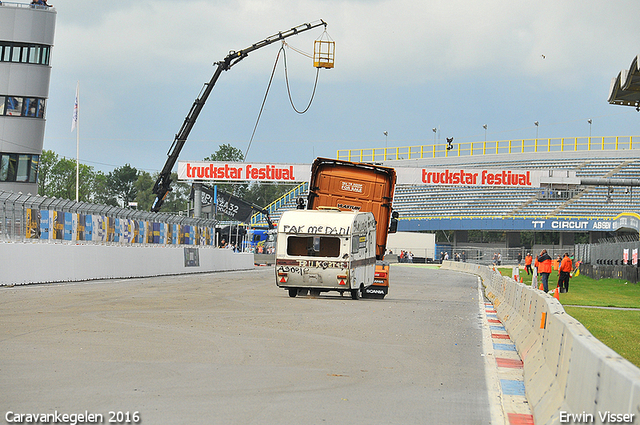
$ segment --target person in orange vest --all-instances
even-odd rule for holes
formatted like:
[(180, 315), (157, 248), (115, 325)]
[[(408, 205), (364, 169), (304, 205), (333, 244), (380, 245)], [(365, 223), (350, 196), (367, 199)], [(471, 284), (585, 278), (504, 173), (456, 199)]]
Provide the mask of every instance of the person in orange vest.
[(543, 288), (544, 292), (549, 292), (548, 285), (548, 278), (551, 273), (552, 269), (552, 261), (551, 257), (547, 254), (547, 250), (543, 249), (540, 254), (537, 258), (538, 264), (539, 262), (538, 269), (538, 273), (541, 275), (541, 279), (543, 284)]
[(564, 293), (568, 292), (570, 273), (573, 269), (572, 261), (568, 253), (565, 253), (563, 258), (559, 267), (559, 277), (558, 284), (559, 292)]
[(525, 258), (525, 269), (528, 275), (531, 274), (533, 274), (532, 267), (531, 267), (533, 259), (530, 253), (527, 253), (526, 257)]

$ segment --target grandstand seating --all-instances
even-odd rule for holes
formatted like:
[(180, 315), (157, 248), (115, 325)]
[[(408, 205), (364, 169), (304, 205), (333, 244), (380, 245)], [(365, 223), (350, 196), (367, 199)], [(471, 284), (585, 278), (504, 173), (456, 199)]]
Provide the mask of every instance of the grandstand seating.
[[(566, 192), (564, 196), (549, 196), (549, 188), (516, 188), (448, 187), (421, 185), (397, 185), (392, 206), (404, 218), (486, 217), (490, 218), (513, 217), (614, 217), (623, 212), (640, 212), (640, 188), (580, 186)], [(640, 179), (640, 150), (605, 152), (576, 152), (560, 155), (530, 153), (487, 155), (462, 158), (458, 157), (440, 158), (437, 163), (433, 160), (419, 161), (393, 161), (384, 164), (395, 167), (450, 166), (519, 169), (565, 169), (575, 171), (578, 178)], [(290, 196), (286, 202), (278, 201), (279, 207), (271, 212), (272, 218), (276, 221), (284, 210), (296, 208), (295, 197)], [(306, 192), (299, 190), (297, 196), (305, 196)]]

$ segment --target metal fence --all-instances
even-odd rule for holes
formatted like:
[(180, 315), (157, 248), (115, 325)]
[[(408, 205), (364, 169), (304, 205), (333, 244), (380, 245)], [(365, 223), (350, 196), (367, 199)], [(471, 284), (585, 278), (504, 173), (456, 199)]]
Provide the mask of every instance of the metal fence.
[(589, 244), (576, 244), (576, 257), (586, 263), (596, 265), (619, 265), (637, 263), (638, 253), (640, 250), (640, 241), (637, 240), (633, 241), (620, 241)]
[(215, 220), (190, 217), (167, 213), (157, 213), (89, 203), (10, 192), (0, 191), (0, 242), (33, 242), (145, 244), (198, 245), (215, 245)]
[(456, 157), (477, 156), (493, 154), (513, 154), (549, 152), (571, 152), (594, 151), (627, 150), (640, 148), (640, 136), (612, 136), (608, 137), (581, 137), (536, 139), (523, 139), (476, 142), (435, 143), (427, 145), (376, 148), (337, 150), (336, 159), (353, 161), (368, 162), (395, 160), (426, 159), (450, 157)]

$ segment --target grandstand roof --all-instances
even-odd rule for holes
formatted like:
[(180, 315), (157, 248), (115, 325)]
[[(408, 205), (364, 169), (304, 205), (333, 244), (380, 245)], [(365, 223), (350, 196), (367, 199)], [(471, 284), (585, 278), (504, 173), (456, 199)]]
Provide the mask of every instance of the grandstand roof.
[(619, 105), (632, 106), (640, 110), (640, 54), (632, 60), (629, 70), (623, 69), (618, 75), (618, 76), (612, 79), (608, 101), (609, 103)]

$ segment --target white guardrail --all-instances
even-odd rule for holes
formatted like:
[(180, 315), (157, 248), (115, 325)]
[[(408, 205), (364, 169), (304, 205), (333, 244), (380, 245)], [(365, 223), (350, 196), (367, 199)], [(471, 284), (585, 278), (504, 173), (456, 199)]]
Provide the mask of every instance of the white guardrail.
[(220, 249), (209, 246), (202, 247), (166, 245), (131, 245), (127, 246), (111, 245), (52, 243), (0, 243), (0, 287), (5, 286), (28, 284), (92, 280), (103, 279), (134, 278), (156, 276), (243, 270), (251, 270), (254, 266), (254, 255), (249, 253), (236, 253), (228, 249)]
[(597, 339), (580, 323), (565, 312), (561, 304), (550, 295), (506, 277), (489, 267), (470, 263), (444, 261), (441, 268), (475, 274), (482, 278), (486, 295), (493, 303), (498, 315), (516, 346), (524, 365), (525, 390), (537, 425), (583, 422), (597, 424), (622, 423), (640, 424), (640, 369), (613, 351)]

